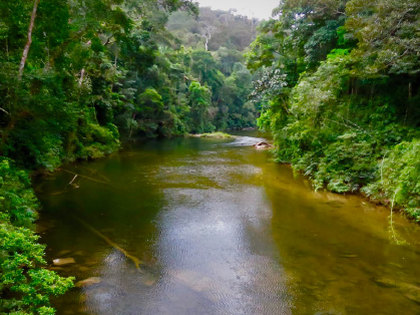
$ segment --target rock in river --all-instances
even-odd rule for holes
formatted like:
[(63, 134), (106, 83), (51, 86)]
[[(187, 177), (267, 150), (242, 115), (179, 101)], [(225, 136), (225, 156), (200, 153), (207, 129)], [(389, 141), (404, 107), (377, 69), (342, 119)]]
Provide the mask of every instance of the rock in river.
[(72, 258), (60, 258), (53, 260), (53, 264), (56, 266), (61, 266), (70, 264), (74, 264), (75, 262), (76, 261)]
[(77, 282), (75, 286), (80, 288), (83, 287), (92, 286), (90, 285), (99, 284), (101, 281), (102, 280), (98, 277), (92, 277), (81, 281)]
[(253, 146), (257, 149), (260, 150), (268, 149), (272, 148), (272, 144), (271, 146), (269, 143), (262, 141), (261, 141), (257, 143)]
[(375, 278), (373, 279), (375, 283), (379, 285), (379, 286), (391, 288), (389, 287), (396, 287), (397, 285), (395, 280), (383, 277), (378, 277), (380, 278)]

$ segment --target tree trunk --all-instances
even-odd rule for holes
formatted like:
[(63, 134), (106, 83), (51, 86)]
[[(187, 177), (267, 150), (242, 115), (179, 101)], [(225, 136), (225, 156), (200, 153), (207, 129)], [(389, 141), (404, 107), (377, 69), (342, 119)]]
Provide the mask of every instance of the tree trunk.
[(412, 97), (412, 82), (410, 82), (408, 86), (408, 97), (410, 101)]
[(32, 32), (34, 27), (37, 9), (40, 0), (35, 0), (31, 16), (30, 24), (29, 24), (27, 41), (24, 48), (19, 68), (19, 76), (18, 74), (19, 81), (21, 80), (26, 62), (31, 44), (32, 42)]
[(83, 82), (85, 71), (85, 70), (83, 67), (80, 74), (79, 85), (79, 87), (81, 87)]
[[(131, 139), (133, 131), (132, 126), (130, 123), (129, 138), (130, 139)], [(132, 118), (132, 120), (135, 120), (136, 116), (136, 113), (133, 113)]]
[(208, 51), (208, 47), (209, 39), (208, 37), (205, 37), (206, 41), (205, 42), (205, 50)]
[(404, 120), (404, 124), (405, 126), (409, 113), (410, 105), (410, 101), (412, 97), (412, 83), (411, 81), (408, 85), (408, 99), (409, 101), (406, 106), (406, 112)]

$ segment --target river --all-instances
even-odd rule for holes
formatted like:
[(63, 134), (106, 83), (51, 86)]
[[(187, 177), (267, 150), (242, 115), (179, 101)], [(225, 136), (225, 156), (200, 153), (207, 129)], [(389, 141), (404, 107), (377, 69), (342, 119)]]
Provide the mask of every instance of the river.
[[(167, 314), (175, 315), (268, 314), (420, 314), (420, 229), (397, 213), (393, 215), (391, 225), (389, 209), (372, 205), (363, 198), (313, 191), (305, 177), (294, 176), (289, 166), (272, 163), (268, 152), (255, 150), (252, 146), (258, 139), (244, 135), (232, 140), (201, 139), (196, 138), (157, 140), (131, 146), (105, 159), (71, 165), (45, 179), (37, 180), (36, 187), (43, 209), (39, 226), (41, 241), (47, 245), (47, 257), (50, 268), (65, 276), (75, 275), (78, 281), (93, 277), (95, 284), (75, 288), (52, 302), (60, 315), (110, 315)], [(52, 265), (52, 259), (73, 258), (75, 263), (58, 267)], [(136, 258), (141, 262), (137, 269)]]

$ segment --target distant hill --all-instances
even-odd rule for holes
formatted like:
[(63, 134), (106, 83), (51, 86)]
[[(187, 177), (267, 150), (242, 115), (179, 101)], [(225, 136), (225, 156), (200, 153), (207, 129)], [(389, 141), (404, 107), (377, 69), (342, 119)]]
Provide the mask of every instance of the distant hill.
[(213, 10), (208, 7), (200, 8), (200, 16), (196, 18), (186, 12), (179, 11), (172, 14), (166, 26), (169, 31), (185, 46), (197, 49), (204, 49), (210, 51), (216, 51), (223, 47), (230, 49), (241, 51), (247, 48), (256, 36), (256, 30), (259, 20), (257, 19), (235, 14), (234, 11)]

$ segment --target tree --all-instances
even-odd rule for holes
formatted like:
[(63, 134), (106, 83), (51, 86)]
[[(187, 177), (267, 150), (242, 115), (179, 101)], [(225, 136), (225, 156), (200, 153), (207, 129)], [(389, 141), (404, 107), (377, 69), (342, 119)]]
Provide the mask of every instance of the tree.
[(209, 114), (209, 107), (211, 103), (211, 92), (207, 86), (203, 86), (198, 82), (192, 82), (189, 88), (189, 95), (191, 110), (191, 131), (195, 133), (210, 132), (214, 131), (214, 126), (211, 124)]
[(357, 59), (357, 70), (360, 75), (373, 76), (379, 76), (389, 74), (406, 74), (415, 75), (419, 73), (420, 65), (420, 60), (418, 57), (418, 48), (420, 44), (420, 36), (418, 35), (420, 30), (420, 2), (413, 0), (404, 1), (392, 0), (367, 1), (353, 0), (348, 3), (346, 11), (349, 17), (346, 25), (346, 29), (353, 34), (358, 41), (358, 47), (352, 52), (353, 58)]

